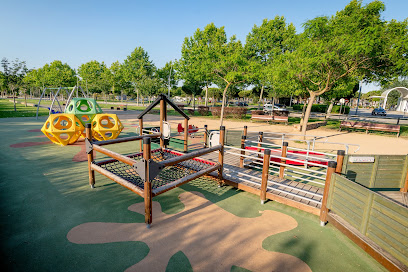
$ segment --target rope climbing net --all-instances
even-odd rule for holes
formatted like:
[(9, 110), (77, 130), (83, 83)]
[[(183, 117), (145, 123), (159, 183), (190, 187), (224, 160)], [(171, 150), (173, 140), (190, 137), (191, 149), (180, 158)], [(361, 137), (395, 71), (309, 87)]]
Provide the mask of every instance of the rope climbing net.
[[(209, 162), (202, 160), (199, 158), (188, 159), (171, 166), (167, 166), (151, 181), (152, 189), (156, 189), (179, 179), (197, 172), (214, 166), (214, 163)], [(117, 176), (122, 178), (131, 183), (143, 189), (144, 189), (144, 182), (133, 167), (129, 165), (114, 159), (94, 163), (97, 165)], [(151, 151), (151, 159), (156, 162), (160, 162), (183, 155), (182, 153), (175, 152), (171, 150), (156, 149)], [(126, 156), (130, 158), (138, 161), (143, 159), (143, 153), (138, 153)]]

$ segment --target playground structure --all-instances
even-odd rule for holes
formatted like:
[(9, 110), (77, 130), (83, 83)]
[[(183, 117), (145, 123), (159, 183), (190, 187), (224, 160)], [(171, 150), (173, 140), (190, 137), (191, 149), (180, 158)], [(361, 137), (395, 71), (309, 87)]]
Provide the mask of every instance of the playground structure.
[(102, 110), (94, 98), (70, 98), (70, 103), (66, 105), (64, 113), (51, 114), (46, 121), (41, 130), (52, 142), (63, 146), (75, 143), (81, 136), (85, 137), (85, 125), (90, 124), (93, 128), (93, 137), (98, 140), (107, 140), (116, 139), (124, 128), (116, 114), (106, 114), (102, 112)]
[[(79, 98), (81, 93), (84, 98), (87, 98), (87, 96), (83, 90), (81, 86), (77, 85), (79, 86), (69, 87), (49, 88), (45, 87), (42, 92), (39, 101), (37, 105), (36, 119), (38, 119), (39, 108), (41, 107), (41, 102), (42, 100), (45, 96), (47, 91), (49, 91), (51, 96), (53, 97), (51, 104), (49, 108), (49, 113), (50, 115), (56, 113), (64, 113), (66, 109), (66, 107), (69, 103), (76, 93), (75, 97)], [(58, 98), (61, 92), (61, 91), (65, 91), (67, 96), (67, 100), (64, 102), (60, 102), (59, 98)]]
[[(328, 222), (332, 224), (365, 250), (389, 270), (404, 270), (408, 265), (407, 248), (408, 208), (386, 191), (393, 188), (401, 191), (394, 191), (394, 195), (406, 197), (408, 189), (408, 156), (391, 156), (349, 155), (343, 150), (338, 150), (337, 155), (290, 147), (286, 140), (280, 144), (272, 143), (264, 133), (258, 133), (256, 140), (245, 125), (239, 147), (225, 144), (226, 133), (224, 127), (206, 134), (205, 143), (202, 149), (188, 153), (188, 117), (170, 101), (163, 94), (139, 116), (140, 135), (136, 136), (106, 141), (92, 141), (92, 127), (88, 123), (86, 141), (88, 161), (89, 181), (92, 188), (95, 184), (95, 170), (144, 198), (145, 210), (145, 222), (149, 228), (152, 223), (152, 198), (192, 180), (204, 175), (214, 176), (220, 186), (226, 184), (260, 196), (261, 203), (272, 200), (318, 215), (322, 226)], [(171, 141), (171, 134), (166, 126), (166, 108), (167, 103), (184, 117), (184, 154), (167, 148), (165, 144)], [(140, 141), (142, 152), (124, 155), (109, 150), (101, 146), (129, 141)], [(148, 130), (143, 133), (143, 116), (160, 102), (160, 127)], [(107, 155), (110, 159), (95, 162), (93, 151)], [(158, 146), (152, 149), (152, 139), (158, 139)]]

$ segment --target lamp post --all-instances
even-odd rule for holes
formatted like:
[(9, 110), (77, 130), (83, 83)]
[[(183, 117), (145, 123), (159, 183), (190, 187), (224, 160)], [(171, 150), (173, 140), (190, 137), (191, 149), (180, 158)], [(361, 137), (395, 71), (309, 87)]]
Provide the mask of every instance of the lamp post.
[(357, 115), (359, 102), (361, 94), (362, 87), (362, 83), (360, 82), (359, 90), (359, 94), (356, 107), (355, 115)]
[(171, 75), (172, 70), (173, 62), (171, 62), (171, 66), (169, 75), (168, 80), (168, 96), (170, 99), (170, 93), (171, 87), (170, 83)]

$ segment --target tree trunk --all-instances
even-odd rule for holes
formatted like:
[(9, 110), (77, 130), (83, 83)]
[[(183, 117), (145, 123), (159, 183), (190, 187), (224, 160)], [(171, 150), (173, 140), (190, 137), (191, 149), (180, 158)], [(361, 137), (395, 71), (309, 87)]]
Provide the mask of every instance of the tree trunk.
[(222, 105), (221, 111), (220, 122), (220, 126), (224, 125), (223, 124), (224, 113), (226, 98), (226, 93), (228, 89), (228, 88), (231, 84), (232, 83), (228, 83), (224, 90), (223, 94)]
[(208, 105), (208, 84), (206, 85), (205, 98), (205, 107), (209, 106)]
[(330, 116), (334, 103), (335, 99), (333, 99), (335, 98), (331, 99), (330, 104), (326, 113), (325, 119), (328, 119)]
[(262, 85), (261, 90), (260, 97), (258, 103), (258, 110), (260, 110), (260, 105), (262, 98), (264, 89), (264, 85)]
[(139, 106), (139, 91), (140, 90), (136, 89), (137, 97), (137, 106)]
[(24, 94), (24, 97), (25, 107), (27, 107), (26, 94)]
[(307, 126), (311, 111), (313, 103), (314, 103), (316, 96), (317, 95), (313, 92), (311, 92), (310, 95), (309, 101), (306, 110), (305, 115), (302, 126), (302, 133), (304, 140), (306, 135)]
[(15, 92), (13, 92), (13, 99), (14, 111), (16, 111), (16, 103), (15, 96)]

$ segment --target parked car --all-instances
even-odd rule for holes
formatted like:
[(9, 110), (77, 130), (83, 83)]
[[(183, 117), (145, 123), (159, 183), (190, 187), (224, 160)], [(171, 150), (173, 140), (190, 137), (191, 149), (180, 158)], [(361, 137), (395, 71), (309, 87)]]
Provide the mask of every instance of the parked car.
[[(272, 112), (272, 104), (265, 104), (263, 108), (263, 111), (266, 112)], [(277, 104), (273, 105), (273, 111), (286, 111), (286, 109), (280, 106), (278, 105), (280, 104)]]
[(249, 105), (245, 102), (235, 102), (235, 105), (238, 106), (247, 106)]
[(374, 115), (379, 115), (386, 116), (386, 111), (382, 108), (375, 108), (372, 112), (371, 114)]

